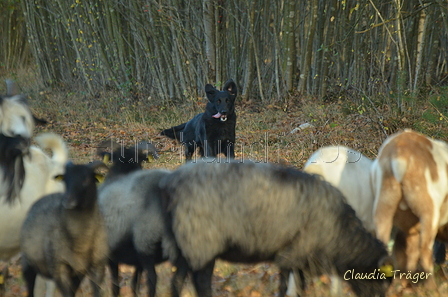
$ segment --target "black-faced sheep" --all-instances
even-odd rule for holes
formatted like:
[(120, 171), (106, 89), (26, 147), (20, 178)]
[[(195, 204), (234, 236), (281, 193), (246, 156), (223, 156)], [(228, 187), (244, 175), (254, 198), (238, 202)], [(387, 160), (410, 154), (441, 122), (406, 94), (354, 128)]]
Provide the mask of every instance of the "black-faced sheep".
[(59, 193), (46, 196), (37, 201), (31, 208), (22, 227), (21, 234), (22, 270), (27, 286), (29, 296), (34, 296), (34, 285), (37, 274), (53, 279), (64, 297), (75, 296), (76, 291), (85, 275), (89, 275), (94, 287), (94, 295), (99, 296), (100, 292), (99, 285), (103, 277), (108, 254), (106, 230), (97, 202), (97, 195), (95, 169), (105, 165), (101, 162), (88, 165), (79, 165), (67, 164), (64, 179), (66, 189), (65, 193)]
[(148, 296), (155, 296), (157, 277), (154, 265), (168, 260), (162, 254), (162, 241), (166, 231), (158, 185), (161, 178), (170, 172), (166, 170), (142, 170), (141, 162), (147, 158), (139, 146), (131, 149), (121, 148), (117, 150), (111, 155), (112, 165), (103, 184), (99, 187), (99, 205), (104, 218), (108, 234), (108, 241), (110, 252), (109, 264), (112, 274), (113, 296), (119, 296), (118, 273), (118, 264), (122, 263), (135, 266), (136, 270), (132, 283), (132, 287), (135, 293), (138, 276), (144, 268), (147, 272)]
[[(384, 296), (389, 282), (378, 269), (387, 255), (386, 247), (365, 229), (353, 210), (346, 202), (340, 191), (318, 177), (289, 168), (280, 167), (270, 164), (242, 163), (233, 162), (229, 163), (210, 163), (186, 164), (161, 180), (160, 186), (165, 199), (172, 231), (181, 253), (193, 271), (193, 281), (199, 296), (211, 297), (211, 278), (216, 258), (239, 262), (273, 261), (283, 270), (298, 268), (312, 275), (335, 272), (346, 279), (358, 296)], [(362, 280), (352, 277), (352, 273), (372, 276), (370, 280)], [(176, 252), (169, 252), (171, 257), (177, 257)]]

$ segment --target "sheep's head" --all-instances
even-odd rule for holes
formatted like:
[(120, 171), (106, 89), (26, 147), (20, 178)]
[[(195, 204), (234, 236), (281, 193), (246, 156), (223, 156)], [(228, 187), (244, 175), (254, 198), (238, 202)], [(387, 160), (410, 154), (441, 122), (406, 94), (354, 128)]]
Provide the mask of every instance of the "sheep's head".
[(29, 139), (32, 137), (33, 131), (36, 123), (45, 123), (45, 121), (36, 118), (32, 113), (24, 96), (18, 94), (16, 84), (11, 80), (7, 80), (7, 94), (4, 96), (0, 96), (0, 133), (6, 136), (11, 137), (21, 136), (21, 137)]
[(112, 162), (112, 166), (109, 172), (109, 176), (112, 176), (120, 174), (125, 174), (133, 171), (142, 169), (142, 165), (143, 161), (148, 160), (148, 161), (152, 158), (157, 159), (158, 155), (155, 146), (148, 142), (141, 142), (130, 148), (125, 147), (124, 144), (119, 144), (112, 141), (104, 141), (98, 145), (97, 154), (103, 158), (103, 162), (106, 163), (110, 161)]
[(101, 168), (108, 168), (105, 164), (99, 161), (98, 161), (85, 165), (75, 165), (71, 162), (67, 163), (65, 173), (63, 180), (66, 186), (66, 191), (62, 203), (65, 209), (85, 209), (91, 207), (96, 203), (97, 195), (96, 183), (97, 181), (95, 171)]

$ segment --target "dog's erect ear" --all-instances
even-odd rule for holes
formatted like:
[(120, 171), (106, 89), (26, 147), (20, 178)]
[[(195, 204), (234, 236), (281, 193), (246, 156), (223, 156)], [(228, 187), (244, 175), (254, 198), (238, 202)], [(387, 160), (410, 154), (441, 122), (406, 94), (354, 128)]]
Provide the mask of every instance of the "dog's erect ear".
[(207, 95), (208, 100), (212, 102), (217, 92), (220, 92), (210, 84), (207, 84), (205, 87), (206, 97)]
[(224, 84), (223, 91), (228, 91), (230, 94), (231, 95), (236, 97), (237, 95), (237, 87), (235, 83), (232, 79), (230, 79)]

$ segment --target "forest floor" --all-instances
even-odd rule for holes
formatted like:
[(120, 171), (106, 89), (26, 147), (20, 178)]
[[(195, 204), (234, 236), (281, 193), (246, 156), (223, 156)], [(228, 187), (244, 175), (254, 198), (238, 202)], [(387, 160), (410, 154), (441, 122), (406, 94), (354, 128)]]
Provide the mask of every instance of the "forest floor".
[[(387, 136), (404, 128), (411, 128), (437, 139), (448, 140), (448, 88), (439, 88), (416, 95), (402, 94), (391, 94), (382, 98), (372, 98), (353, 95), (348, 92), (331, 94), (324, 101), (292, 94), (288, 99), (264, 103), (254, 100), (242, 102), (238, 97), (236, 104), (237, 121), (236, 158), (245, 159), (286, 164), (301, 168), (309, 156), (320, 147), (330, 145), (345, 145), (361, 152), (371, 158), (375, 158), (381, 144)], [(183, 163), (182, 147), (170, 139), (159, 136), (161, 130), (181, 123), (204, 110), (206, 98), (193, 98), (183, 102), (172, 102), (154, 103), (149, 95), (139, 94), (133, 96), (106, 92), (92, 96), (82, 91), (77, 92), (44, 88), (30, 80), (17, 80), (21, 91), (28, 95), (31, 108), (37, 117), (46, 119), (49, 123), (45, 126), (37, 128), (37, 133), (49, 131), (61, 134), (68, 144), (71, 158), (75, 163), (88, 162), (98, 158), (95, 153), (98, 142), (111, 139), (129, 145), (148, 140), (157, 146), (161, 158), (145, 164), (145, 168), (175, 168)], [(213, 283), (214, 296), (246, 296), (253, 297), (278, 295), (278, 271), (275, 266), (263, 263), (256, 265), (235, 265), (219, 261), (214, 274)], [(10, 277), (6, 279), (6, 296), (26, 296), (25, 284), (20, 274), (20, 266), (14, 260), (9, 267)], [(169, 264), (158, 265), (158, 296), (169, 296), (169, 285), (171, 268)], [(330, 296), (328, 276), (313, 279), (308, 286), (308, 296)], [(133, 296), (129, 285), (132, 272), (132, 267), (122, 266), (121, 296)], [(439, 289), (444, 295), (448, 295), (448, 285), (442, 268), (436, 278), (440, 285)], [(401, 296), (427, 296), (427, 292), (419, 286), (414, 292)], [(84, 284), (77, 296), (91, 296), (89, 286)], [(189, 282), (184, 291), (184, 296), (195, 296), (193, 286)], [(348, 296), (354, 296), (345, 284), (342, 291)], [(109, 285), (103, 285), (106, 297), (110, 295)], [(5, 93), (4, 87), (0, 85), (0, 93)], [(146, 291), (144, 284), (140, 290)], [(388, 296), (398, 296), (393, 292)]]

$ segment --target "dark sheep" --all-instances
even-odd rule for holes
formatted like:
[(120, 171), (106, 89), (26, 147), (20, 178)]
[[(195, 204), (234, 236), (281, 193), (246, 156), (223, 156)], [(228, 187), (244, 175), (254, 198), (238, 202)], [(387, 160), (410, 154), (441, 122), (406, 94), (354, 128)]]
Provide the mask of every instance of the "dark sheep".
[(136, 270), (132, 282), (132, 287), (136, 295), (137, 280), (144, 268), (147, 272), (148, 296), (155, 296), (157, 277), (155, 265), (168, 260), (162, 254), (162, 240), (166, 232), (158, 186), (159, 180), (170, 172), (166, 170), (142, 170), (141, 162), (146, 159), (145, 155), (139, 148), (122, 148), (116, 151), (111, 156), (113, 163), (105, 180), (99, 189), (99, 203), (101, 212), (104, 218), (108, 234), (108, 243), (110, 251), (109, 266), (111, 270), (113, 296), (119, 296), (118, 273), (118, 264), (123, 263), (135, 266)]
[(267, 164), (259, 164), (250, 162), (240, 163), (201, 163), (185, 165), (161, 180), (160, 186), (165, 199), (170, 227), (180, 251), (167, 251), (171, 258), (177, 259), (181, 252), (193, 272), (193, 280), (198, 296), (211, 296), (211, 280), (215, 259), (219, 258), (230, 261), (250, 263), (264, 261), (274, 261), (283, 272), (292, 269), (300, 269), (311, 275), (330, 274), (336, 271), (338, 275), (343, 276), (349, 271), (365, 274), (372, 273), (376, 279), (366, 280), (349, 278), (349, 282), (354, 292), (359, 296), (384, 296), (389, 282), (378, 269), (387, 256), (387, 251), (384, 245), (365, 230), (352, 208), (348, 205), (340, 191), (318, 177), (294, 169)]
[(53, 279), (64, 297), (74, 296), (84, 276), (88, 274), (94, 287), (94, 296), (100, 296), (100, 290), (99, 285), (103, 278), (108, 254), (106, 230), (97, 202), (96, 178), (94, 170), (105, 165), (99, 162), (86, 165), (74, 165), (68, 162), (63, 180), (66, 186), (66, 192), (48, 195), (39, 200), (32, 206), (22, 227), (21, 235), (22, 269), (27, 286), (29, 296), (34, 296), (34, 287), (37, 274)]

